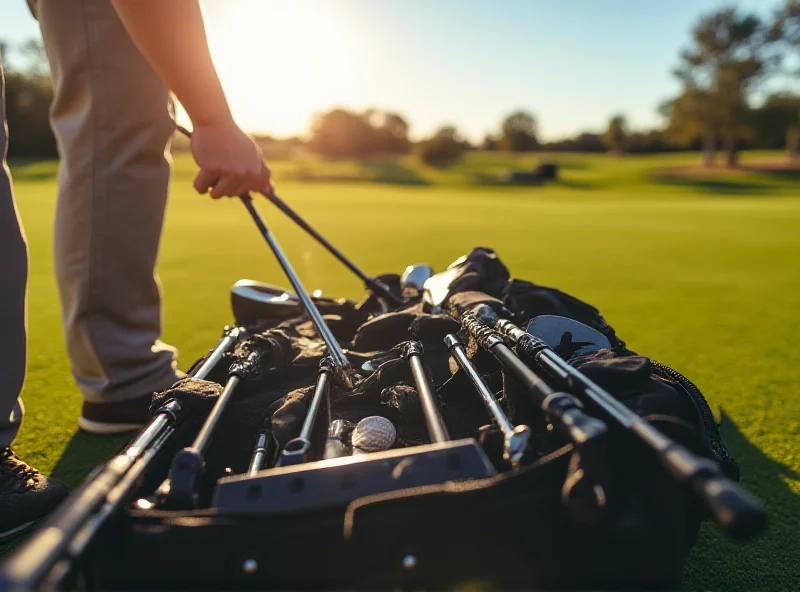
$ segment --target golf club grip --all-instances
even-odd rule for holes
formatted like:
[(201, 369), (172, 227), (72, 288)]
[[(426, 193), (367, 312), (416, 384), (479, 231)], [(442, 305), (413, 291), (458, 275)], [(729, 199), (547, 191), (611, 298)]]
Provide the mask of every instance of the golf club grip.
[(700, 498), (715, 522), (733, 539), (744, 540), (753, 538), (762, 532), (766, 524), (766, 513), (762, 504), (737, 484), (723, 474), (717, 464), (710, 459), (698, 457), (681, 445), (670, 440), (667, 448), (658, 452), (662, 463), (679, 481), (687, 482), (694, 493)]
[[(147, 426), (132, 441), (125, 450), (89, 475), (84, 482), (44, 523), (4, 565), (0, 589), (18, 589), (25, 590), (36, 589), (64, 555), (72, 539), (96, 514), (99, 509), (108, 501), (109, 495), (125, 476), (147, 453), (150, 448), (164, 442), (164, 436), (170, 434), (182, 410), (180, 402), (171, 400), (158, 410)], [(116, 500), (121, 504), (126, 500)]]

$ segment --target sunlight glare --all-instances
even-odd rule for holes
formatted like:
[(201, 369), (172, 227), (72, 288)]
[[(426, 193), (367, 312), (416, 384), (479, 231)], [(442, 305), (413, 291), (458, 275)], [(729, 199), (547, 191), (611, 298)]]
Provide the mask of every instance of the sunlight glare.
[(304, 0), (207, 0), (203, 3), (212, 55), (237, 122), (246, 130), (254, 132), (265, 131), (278, 136), (287, 136), (307, 127), (312, 114), (336, 104), (353, 104), (360, 97), (362, 56), (364, 50), (360, 45), (353, 20), (348, 20), (346, 14), (336, 14), (323, 2)]

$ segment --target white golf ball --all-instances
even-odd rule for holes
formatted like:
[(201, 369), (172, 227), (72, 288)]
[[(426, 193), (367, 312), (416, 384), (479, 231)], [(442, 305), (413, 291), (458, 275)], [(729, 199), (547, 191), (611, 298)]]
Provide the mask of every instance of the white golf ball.
[(396, 439), (396, 430), (392, 422), (381, 416), (370, 416), (361, 420), (356, 426), (351, 436), (351, 440), (353, 448), (366, 452), (375, 452), (389, 449), (394, 443)]

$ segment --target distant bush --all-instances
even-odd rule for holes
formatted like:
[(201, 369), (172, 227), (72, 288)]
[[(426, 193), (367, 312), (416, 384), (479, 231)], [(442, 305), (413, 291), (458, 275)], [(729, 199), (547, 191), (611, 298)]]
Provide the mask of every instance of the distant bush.
[(447, 126), (440, 129), (430, 138), (420, 143), (418, 147), (418, 154), (422, 161), (430, 166), (439, 167), (451, 166), (460, 160), (467, 149), (464, 142), (459, 138), (455, 128), (451, 126)]

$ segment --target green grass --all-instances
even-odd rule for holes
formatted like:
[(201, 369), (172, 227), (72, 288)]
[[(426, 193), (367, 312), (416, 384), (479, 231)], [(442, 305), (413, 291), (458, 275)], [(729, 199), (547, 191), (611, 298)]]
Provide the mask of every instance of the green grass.
[[(800, 180), (796, 174), (720, 173), (666, 180), (658, 171), (699, 162), (699, 155), (617, 158), (583, 155), (554, 155), (562, 166), (562, 182), (538, 188), (481, 186), (481, 181), (515, 166), (532, 166), (534, 158), (471, 154), (464, 163), (448, 171), (427, 170), (410, 158), (387, 163), (274, 162), (280, 194), (370, 273), (400, 271), (409, 263), (425, 261), (439, 269), (474, 246), (492, 246), (516, 276), (559, 288), (597, 305), (630, 347), (684, 371), (704, 391), (713, 410), (723, 417), (723, 435), (741, 466), (744, 485), (767, 503), (770, 514), (769, 531), (758, 541), (744, 546), (723, 540), (714, 526), (706, 525), (688, 563), (687, 584), (691, 590), (800, 589), (797, 543), (800, 538), (800, 348), (796, 347), (800, 318)], [(184, 154), (177, 161), (159, 266), (164, 292), (165, 340), (181, 348), (181, 365), (185, 368), (217, 339), (221, 326), (229, 321), (227, 289), (235, 280), (245, 276), (285, 284), (261, 238), (236, 201), (213, 202), (193, 194), (189, 182), (195, 170)], [(28, 414), (16, 445), (23, 458), (75, 485), (94, 464), (120, 447), (122, 440), (90, 437), (76, 432), (80, 401), (65, 358), (51, 254), (55, 188), (55, 163), (19, 163), (15, 168), (17, 197), (30, 244), (30, 365), (24, 396)], [(362, 292), (357, 281), (266, 202), (260, 207), (308, 288), (322, 288), (325, 293), (354, 297)], [(778, 154), (747, 154), (744, 163), (780, 158)], [(289, 181), (304, 166), (308, 183)], [(331, 182), (344, 175), (353, 182)], [(404, 183), (409, 175), (422, 181)]]

